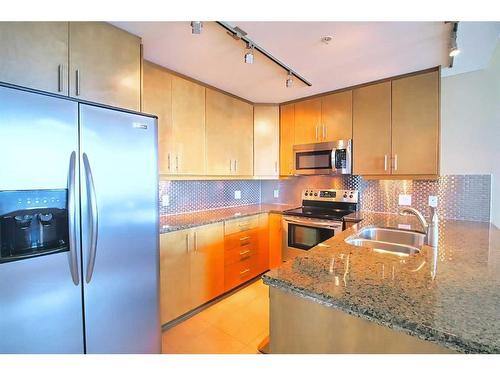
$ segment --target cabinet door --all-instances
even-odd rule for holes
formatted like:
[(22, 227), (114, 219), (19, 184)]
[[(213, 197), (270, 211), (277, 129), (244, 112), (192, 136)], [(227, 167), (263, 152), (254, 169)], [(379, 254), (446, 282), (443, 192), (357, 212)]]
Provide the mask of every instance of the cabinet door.
[(253, 120), (254, 110), (252, 105), (237, 99), (233, 99), (233, 112), (231, 133), (233, 137), (231, 141), (232, 152), (235, 156), (234, 159), (236, 160), (234, 174), (240, 176), (253, 176), (253, 153), (254, 147), (253, 132)]
[(224, 229), (223, 222), (195, 228), (193, 231), (193, 249), (191, 252), (191, 291), (192, 305), (196, 307), (218, 296), (224, 292)]
[(145, 60), (143, 70), (143, 111), (147, 113), (158, 115), (158, 152), (159, 174), (175, 174), (175, 165), (174, 161), (173, 148), (175, 144), (172, 121), (172, 75), (157, 65), (146, 61)]
[(431, 175), (438, 175), (439, 120), (439, 71), (432, 72), (403, 78), (392, 81), (392, 149), (394, 160), (392, 173), (398, 175), (416, 175), (420, 174)]
[(220, 176), (231, 175), (234, 167), (233, 164), (235, 157), (233, 150), (234, 144), (239, 145), (239, 137), (234, 137), (234, 132), (232, 128), (233, 106), (233, 98), (214, 90), (206, 88), (206, 146), (207, 174)]
[(321, 139), (324, 141), (332, 141), (352, 138), (352, 90), (341, 92), (322, 97), (322, 116)]
[(270, 213), (269, 216), (269, 269), (275, 268), (280, 266), (282, 262), (282, 214)]
[(0, 65), (0, 81), (31, 88), (64, 95), (68, 95), (67, 73), (68, 65), (68, 22), (0, 22), (0, 48), (1, 52)]
[(309, 99), (295, 103), (295, 144), (303, 144), (320, 142), (321, 114), (321, 98)]
[(259, 214), (259, 228), (258, 233), (259, 233), (257, 254), (258, 256), (258, 268), (257, 266), (258, 273), (266, 272), (269, 268), (269, 216), (266, 212), (266, 214)]
[(182, 230), (160, 235), (160, 289), (161, 323), (164, 324), (176, 318), (192, 309), (191, 286), (191, 282), (190, 278), (191, 270), (189, 248), (191, 246), (190, 241), (191, 230)]
[(279, 114), (279, 106), (254, 106), (254, 176), (271, 177), (278, 177), (279, 175)]
[(390, 174), (391, 138), (391, 82), (384, 82), (382, 83), (361, 87), (353, 91), (353, 174), (360, 175), (379, 175)]
[(70, 41), (69, 55), (70, 67), (69, 71), (70, 83), (69, 95), (75, 97), (116, 107), (140, 111), (141, 42), (140, 38), (104, 22), (70, 22)]
[(293, 175), (294, 168), (293, 151), (293, 146), (295, 143), (295, 105), (293, 104), (280, 106), (280, 175), (285, 176), (289, 176)]
[(172, 81), (172, 121), (174, 130), (176, 146), (175, 165), (177, 174), (201, 175), (205, 174), (205, 88), (195, 83), (179, 77), (173, 76)]

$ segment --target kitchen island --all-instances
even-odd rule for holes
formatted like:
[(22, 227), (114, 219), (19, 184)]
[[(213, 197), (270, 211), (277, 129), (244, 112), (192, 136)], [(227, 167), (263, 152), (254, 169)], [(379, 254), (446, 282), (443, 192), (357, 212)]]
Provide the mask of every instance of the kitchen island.
[(406, 256), (380, 252), (370, 248), (350, 245), (344, 241), (363, 227), (370, 225), (417, 230), (423, 230), (415, 217), (376, 213), (358, 212), (348, 219), (360, 222), (347, 230), (264, 275), (264, 283), (270, 286), (270, 353), (398, 353), (402, 352), (439, 353), (500, 353), (500, 241), (500, 230), (488, 223), (442, 220), (439, 225), (439, 244), (436, 249), (425, 245), (418, 254)]

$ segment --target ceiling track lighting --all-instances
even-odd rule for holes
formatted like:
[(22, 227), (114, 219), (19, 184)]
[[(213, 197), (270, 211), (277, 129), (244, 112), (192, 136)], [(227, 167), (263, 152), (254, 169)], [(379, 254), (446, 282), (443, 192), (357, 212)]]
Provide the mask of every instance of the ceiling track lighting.
[(192, 33), (197, 35), (201, 34), (203, 26), (203, 23), (200, 21), (192, 21), (191, 23)]
[(449, 54), (450, 59), (449, 68), (453, 67), (454, 57), (455, 57), (460, 53), (460, 49), (458, 47), (457, 42), (457, 38), (458, 22), (452, 22), (453, 25), (450, 37)]
[[(310, 82), (292, 69), (284, 63), (272, 55), (264, 49), (252, 41), (250, 38), (246, 37), (247, 33), (238, 27), (233, 27), (227, 23), (220, 21), (215, 22), (222, 27), (227, 31), (230, 36), (237, 40), (241, 40), (247, 44), (247, 50), (250, 45), (252, 50), (246, 52), (245, 57), (245, 63), (252, 64), (254, 57), (254, 50), (256, 50), (282, 68), (288, 73), (288, 77), (286, 81), (286, 87), (291, 87), (293, 81), (293, 77), (295, 77), (308, 86), (313, 86)], [(247, 61), (247, 55), (249, 56)]]

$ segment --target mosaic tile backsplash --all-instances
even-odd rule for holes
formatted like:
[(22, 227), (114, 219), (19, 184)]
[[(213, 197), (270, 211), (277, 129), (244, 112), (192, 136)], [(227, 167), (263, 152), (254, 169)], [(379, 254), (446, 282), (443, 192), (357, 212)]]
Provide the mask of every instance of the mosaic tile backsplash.
[[(303, 189), (310, 188), (355, 189), (360, 190), (360, 209), (369, 211), (398, 213), (398, 194), (412, 194), (412, 206), (422, 211), (428, 217), (430, 213), (428, 207), (428, 195), (438, 195), (438, 213), (442, 218), (486, 222), (490, 221), (491, 175), (446, 175), (435, 181), (389, 180), (366, 180), (359, 176), (350, 176), (332, 177), (324, 176), (294, 177), (282, 180), (232, 180), (210, 181), (160, 181), (160, 211), (163, 215), (263, 203), (279, 203), (301, 205), (300, 197)], [(241, 193), (241, 199), (235, 199), (234, 194), (238, 189)], [(162, 204), (162, 197), (168, 196), (168, 205)], [(274, 189), (279, 191), (278, 199), (273, 197)]]
[[(428, 197), (435, 194), (438, 198), (438, 213), (441, 218), (486, 222), (490, 222), (491, 179), (491, 175), (445, 175), (436, 180), (366, 180), (359, 176), (332, 177), (324, 176), (296, 177), (279, 181), (262, 181), (261, 191), (262, 203), (284, 203), (300, 205), (300, 197), (303, 189), (310, 188), (357, 189), (360, 193), (360, 209), (369, 211), (397, 213), (399, 209), (398, 202), (398, 194), (410, 194), (412, 198), (412, 206), (423, 212), (425, 216), (429, 216)], [(279, 189), (279, 197), (274, 199), (273, 194), (274, 189)]]

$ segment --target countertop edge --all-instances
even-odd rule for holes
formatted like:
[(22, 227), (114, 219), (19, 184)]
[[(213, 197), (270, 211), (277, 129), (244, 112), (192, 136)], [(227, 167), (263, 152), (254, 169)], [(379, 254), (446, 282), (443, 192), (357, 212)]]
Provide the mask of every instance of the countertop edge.
[(288, 292), (299, 297), (304, 298), (331, 308), (336, 309), (353, 316), (370, 321), (376, 324), (405, 333), (409, 335), (447, 348), (463, 354), (479, 353), (486, 354), (494, 354), (499, 351), (481, 344), (474, 342), (465, 342), (455, 335), (445, 333), (431, 328), (418, 326), (410, 327), (406, 327), (397, 323), (389, 323), (375, 316), (368, 315), (356, 310), (351, 306), (335, 303), (335, 300), (323, 296), (297, 287), (290, 283), (272, 278), (265, 274), (261, 277), (265, 285), (277, 288), (283, 291)]

